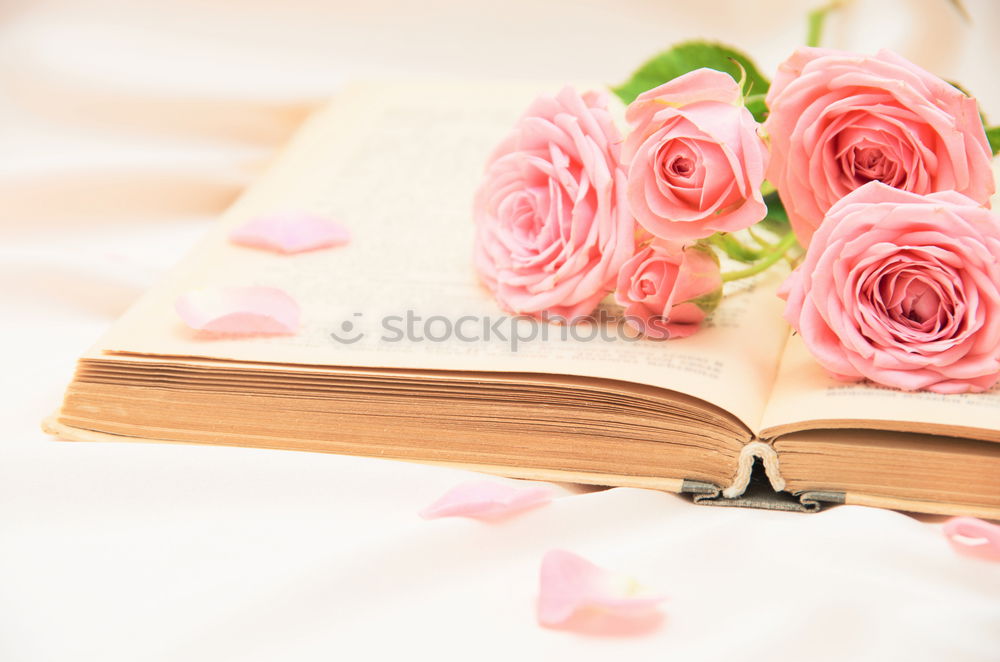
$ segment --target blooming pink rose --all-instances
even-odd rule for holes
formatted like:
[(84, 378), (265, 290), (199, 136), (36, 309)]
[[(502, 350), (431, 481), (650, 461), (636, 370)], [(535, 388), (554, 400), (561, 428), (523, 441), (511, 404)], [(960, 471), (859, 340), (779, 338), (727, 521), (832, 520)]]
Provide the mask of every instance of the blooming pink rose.
[(490, 158), (475, 201), (476, 238), (474, 263), (479, 274), (504, 309), (517, 314), (545, 314), (571, 319), (588, 315), (612, 287), (619, 268), (634, 251), (634, 225), (625, 200), (625, 172), (620, 163), (620, 136), (606, 107), (606, 96), (591, 92), (581, 96), (568, 86), (555, 97), (538, 97)]
[(633, 128), (624, 143), (623, 158), (629, 163), (628, 198), (633, 215), (644, 228), (656, 236), (667, 240), (682, 241), (706, 237), (718, 231), (730, 232), (749, 227), (767, 215), (760, 191), (768, 161), (767, 147), (758, 134), (758, 125), (743, 104), (740, 87), (728, 74), (710, 69), (698, 69), (643, 93), (628, 107), (626, 118)]
[(990, 166), (991, 154), (975, 101), (947, 83), (896, 54), (884, 50), (872, 56), (815, 48), (801, 48), (780, 66), (766, 98), (770, 113), (764, 125), (770, 139), (772, 157), (768, 177), (778, 190), (800, 244), (807, 246), (828, 209), (840, 198), (868, 181), (876, 180), (893, 187), (921, 194), (954, 189), (985, 205), (995, 186)]
[(852, 381), (866, 378), (878, 383), (908, 390), (926, 389), (943, 393), (987, 390), (1000, 379), (1000, 217), (957, 192), (942, 192), (921, 196), (871, 181), (835, 204), (815, 234), (803, 262), (788, 278), (779, 294), (786, 299), (785, 317), (800, 334), (817, 361), (837, 379)]
[(718, 258), (710, 248), (697, 245), (686, 246), (657, 240), (641, 250), (626, 263), (619, 272), (615, 297), (618, 303), (625, 306), (626, 321), (638, 331), (651, 338), (658, 339), (687, 337), (698, 330), (706, 315), (716, 307), (721, 297), (722, 281)]

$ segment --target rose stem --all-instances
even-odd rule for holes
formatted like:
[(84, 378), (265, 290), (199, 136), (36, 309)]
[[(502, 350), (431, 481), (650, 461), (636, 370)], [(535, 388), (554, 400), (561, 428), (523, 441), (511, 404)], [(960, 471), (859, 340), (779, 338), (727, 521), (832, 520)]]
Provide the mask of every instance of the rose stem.
[(764, 271), (783, 258), (789, 249), (796, 244), (796, 239), (793, 232), (789, 232), (782, 237), (780, 241), (776, 244), (774, 250), (767, 254), (752, 266), (745, 269), (729, 272), (722, 275), (723, 282), (729, 282), (750, 277), (755, 275)]
[(834, 0), (828, 4), (809, 12), (807, 19), (808, 26), (807, 30), (806, 45), (812, 47), (818, 47), (820, 43), (825, 21), (830, 12), (838, 9), (844, 4), (844, 0)]

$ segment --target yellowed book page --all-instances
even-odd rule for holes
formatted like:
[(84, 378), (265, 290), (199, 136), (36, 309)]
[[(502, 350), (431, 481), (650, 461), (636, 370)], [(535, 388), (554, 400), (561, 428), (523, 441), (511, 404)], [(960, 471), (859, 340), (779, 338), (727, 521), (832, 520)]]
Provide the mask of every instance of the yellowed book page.
[(879, 427), (1000, 441), (1000, 387), (981, 394), (940, 394), (929, 392), (904, 392), (867, 383), (844, 383), (831, 379), (811, 356), (799, 335), (790, 337), (782, 359), (778, 377), (764, 416), (762, 435), (766, 437), (796, 429), (815, 427)]
[[(630, 340), (615, 324), (562, 327), (506, 317), (476, 279), (471, 260), (473, 239), (472, 200), (487, 156), (534, 96), (547, 89), (532, 84), (432, 83), (352, 85), (309, 121), (265, 177), (245, 195), (169, 277), (137, 302), (97, 346), (94, 351), (202, 357), (294, 364), (568, 374), (624, 380), (676, 390), (706, 400), (733, 413), (750, 428), (758, 426), (787, 333), (774, 292), (780, 275), (735, 287), (706, 330), (687, 339), (664, 342)], [(290, 293), (303, 308), (303, 327), (296, 336), (248, 339), (205, 339), (186, 328), (173, 310), (176, 297), (195, 288), (252, 284), (276, 286)], [(304, 209), (340, 219), (354, 236), (348, 246), (284, 257), (227, 243), (226, 235), (233, 227), (260, 213)]]

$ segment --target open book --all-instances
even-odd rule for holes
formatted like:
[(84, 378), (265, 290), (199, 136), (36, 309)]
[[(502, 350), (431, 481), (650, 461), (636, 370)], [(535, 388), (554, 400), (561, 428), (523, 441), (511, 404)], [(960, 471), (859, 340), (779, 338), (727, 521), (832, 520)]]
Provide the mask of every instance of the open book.
[[(763, 465), (771, 485), (814, 509), (822, 501), (1000, 518), (1000, 392), (961, 396), (903, 392), (830, 381), (784, 324), (775, 291), (784, 272), (729, 284), (725, 300), (704, 329), (690, 338), (663, 342), (633, 339), (609, 322), (559, 326), (505, 316), (477, 280), (471, 265), (471, 203), (486, 157), (540, 88), (521, 84), (400, 83), (354, 85), (309, 119), (264, 178), (244, 195), (168, 278), (143, 296), (80, 361), (60, 411), (45, 424), (49, 431), (70, 440), (155, 440), (310, 450), (455, 464), (508, 476), (693, 492), (703, 499), (738, 498), (748, 486), (754, 464)], [(267, 285), (282, 288), (300, 303), (304, 319), (294, 336), (245, 338), (205, 337), (184, 326), (173, 308), (178, 296), (193, 289), (230, 285)], [(230, 244), (227, 232), (257, 214), (300, 209), (338, 218), (354, 235), (346, 247), (285, 256)]]

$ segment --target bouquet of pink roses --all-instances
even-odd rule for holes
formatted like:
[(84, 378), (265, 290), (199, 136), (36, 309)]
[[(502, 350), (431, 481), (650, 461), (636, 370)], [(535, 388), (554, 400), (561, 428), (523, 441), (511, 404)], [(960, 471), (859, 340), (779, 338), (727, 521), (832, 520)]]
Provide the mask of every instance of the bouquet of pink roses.
[[(695, 332), (723, 298), (723, 283), (756, 275), (785, 260), (795, 267), (778, 292), (786, 301), (785, 317), (829, 374), (841, 380), (868, 380), (908, 390), (925, 389), (946, 393), (989, 390), (1000, 378), (1000, 217), (987, 208), (995, 187), (991, 156), (1000, 149), (1000, 127), (986, 128), (974, 97), (890, 51), (867, 55), (804, 46), (790, 56), (769, 82), (746, 55), (719, 45), (688, 41), (651, 59), (615, 92), (627, 105), (628, 132), (623, 138), (611, 117), (606, 94), (569, 89), (535, 100), (490, 158), (475, 203), (477, 271), (504, 310), (572, 323), (589, 315), (612, 292), (633, 329), (652, 339), (682, 338)], [(719, 254), (744, 266), (723, 273)]]

